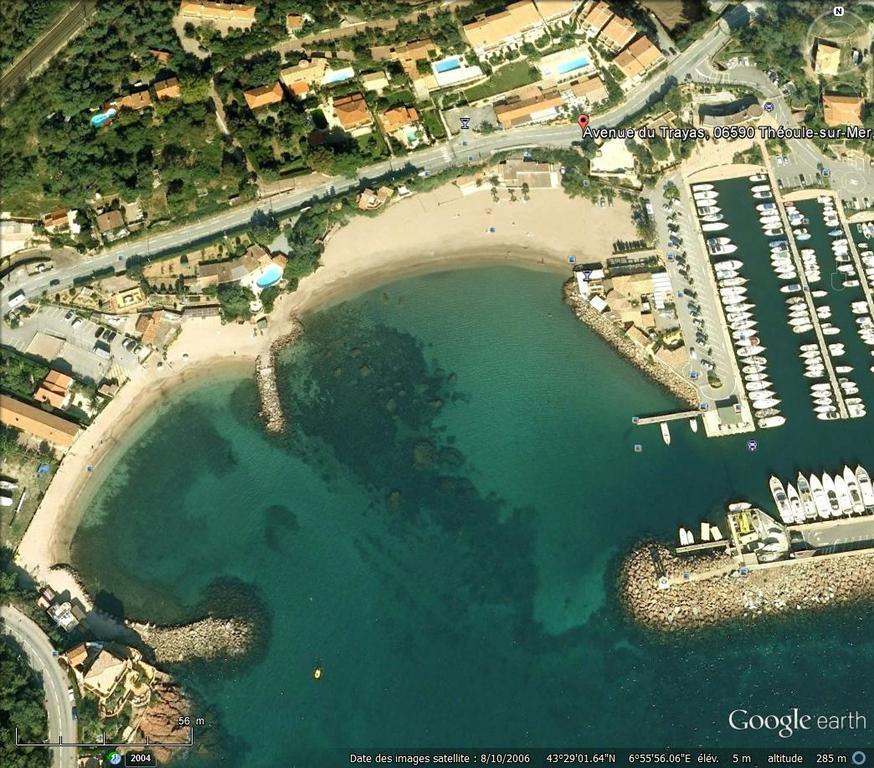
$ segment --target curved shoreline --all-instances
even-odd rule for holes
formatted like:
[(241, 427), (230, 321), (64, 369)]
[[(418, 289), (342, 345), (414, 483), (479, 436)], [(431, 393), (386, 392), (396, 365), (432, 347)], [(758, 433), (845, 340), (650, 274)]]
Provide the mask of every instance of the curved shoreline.
[(266, 334), (259, 334), (251, 325), (223, 324), (216, 318), (186, 320), (180, 334), (168, 349), (160, 370), (154, 362), (157, 352), (81, 434), (63, 460), (17, 550), (15, 559), (39, 580), (50, 580), (57, 592), (67, 590), (86, 605), (91, 604), (74, 571), (54, 566), (68, 562), (70, 543), (84, 511), (85, 490), (97, 488), (113, 457), (151, 423), (141, 418), (158, 401), (179, 395), (181, 387), (231, 370), (246, 371), (254, 377), (256, 359), (289, 332), (292, 321), (405, 277), (501, 264), (566, 275), (570, 269), (568, 257), (603, 259), (613, 240), (635, 237), (628, 204), (618, 200), (613, 208), (599, 208), (589, 201), (567, 197), (561, 190), (535, 190), (528, 202), (495, 202), (483, 192), (464, 196), (452, 184), (392, 204), (377, 217), (357, 217), (330, 237), (317, 271), (301, 280), (296, 291), (279, 297)]

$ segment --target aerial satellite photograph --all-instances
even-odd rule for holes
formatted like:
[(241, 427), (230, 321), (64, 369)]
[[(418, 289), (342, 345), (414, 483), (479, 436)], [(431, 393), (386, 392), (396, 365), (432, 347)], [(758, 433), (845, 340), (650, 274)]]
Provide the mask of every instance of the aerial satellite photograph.
[(874, 419), (874, 173), (874, 0), (3, 0), (0, 4), (0, 768), (329, 768), (360, 765), (874, 766)]

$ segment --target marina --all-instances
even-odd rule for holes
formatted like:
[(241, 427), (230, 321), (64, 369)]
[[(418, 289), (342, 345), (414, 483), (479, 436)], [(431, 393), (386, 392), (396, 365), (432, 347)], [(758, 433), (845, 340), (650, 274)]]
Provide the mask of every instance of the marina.
[[(700, 239), (700, 257), (709, 261), (708, 285), (697, 286), (696, 301), (689, 304), (692, 320), (708, 345), (714, 346), (715, 335), (730, 353), (729, 370), (720, 365), (718, 379), (708, 374), (708, 385), (698, 385), (702, 395), (702, 420), (708, 437), (783, 426), (790, 420), (806, 414), (821, 422), (865, 417), (874, 367), (874, 255), (868, 235), (874, 235), (874, 226), (848, 225), (841, 201), (834, 193), (821, 190), (802, 190), (782, 196), (770, 171), (763, 167), (743, 166), (754, 170), (730, 179), (701, 172), (689, 180), (687, 207)], [(719, 224), (720, 231), (707, 230), (710, 224)], [(719, 329), (710, 325), (715, 316)], [(708, 346), (704, 352), (719, 354)]]

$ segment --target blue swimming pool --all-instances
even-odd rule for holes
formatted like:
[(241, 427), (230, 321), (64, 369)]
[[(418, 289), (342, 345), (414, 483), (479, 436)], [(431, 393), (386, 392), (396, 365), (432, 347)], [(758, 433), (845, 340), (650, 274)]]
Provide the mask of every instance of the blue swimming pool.
[(456, 57), (450, 57), (434, 64), (434, 70), (438, 73), (442, 73), (454, 70), (460, 68), (461, 66), (460, 60)]
[(566, 74), (569, 72), (586, 67), (590, 63), (588, 57), (582, 56), (564, 63), (558, 67), (559, 74)]
[(266, 288), (275, 284), (282, 278), (282, 270), (277, 264), (270, 264), (256, 281), (256, 285), (260, 288)]

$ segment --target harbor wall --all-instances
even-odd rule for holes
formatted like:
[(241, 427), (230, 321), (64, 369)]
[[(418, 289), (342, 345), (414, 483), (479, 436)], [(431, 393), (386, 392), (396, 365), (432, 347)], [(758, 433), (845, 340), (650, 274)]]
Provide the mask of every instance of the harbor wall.
[(268, 352), (259, 355), (256, 359), (256, 381), (259, 393), (260, 405), (259, 414), (269, 432), (278, 433), (285, 430), (287, 423), (287, 419), (282, 407), (279, 395), (276, 374), (276, 358), (280, 351), (289, 344), (295, 343), (303, 334), (303, 325), (296, 319), (292, 319), (290, 330), (272, 342)]
[[(741, 574), (738, 565), (725, 551), (692, 557), (678, 557), (663, 543), (649, 541), (640, 543), (626, 556), (620, 568), (619, 587), (624, 608), (633, 620), (651, 629), (662, 631), (698, 629), (738, 620), (753, 621), (768, 617), (833, 606), (870, 602), (874, 599), (874, 549), (791, 560), (760, 567), (750, 567), (747, 574)], [(659, 577), (669, 587), (659, 587)]]
[(580, 296), (575, 278), (571, 278), (563, 285), (563, 295), (565, 303), (569, 305), (578, 319), (593, 330), (623, 357), (652, 380), (659, 384), (680, 400), (696, 410), (701, 400), (695, 387), (666, 365), (629, 338), (615, 323), (595, 310), (588, 302)]

